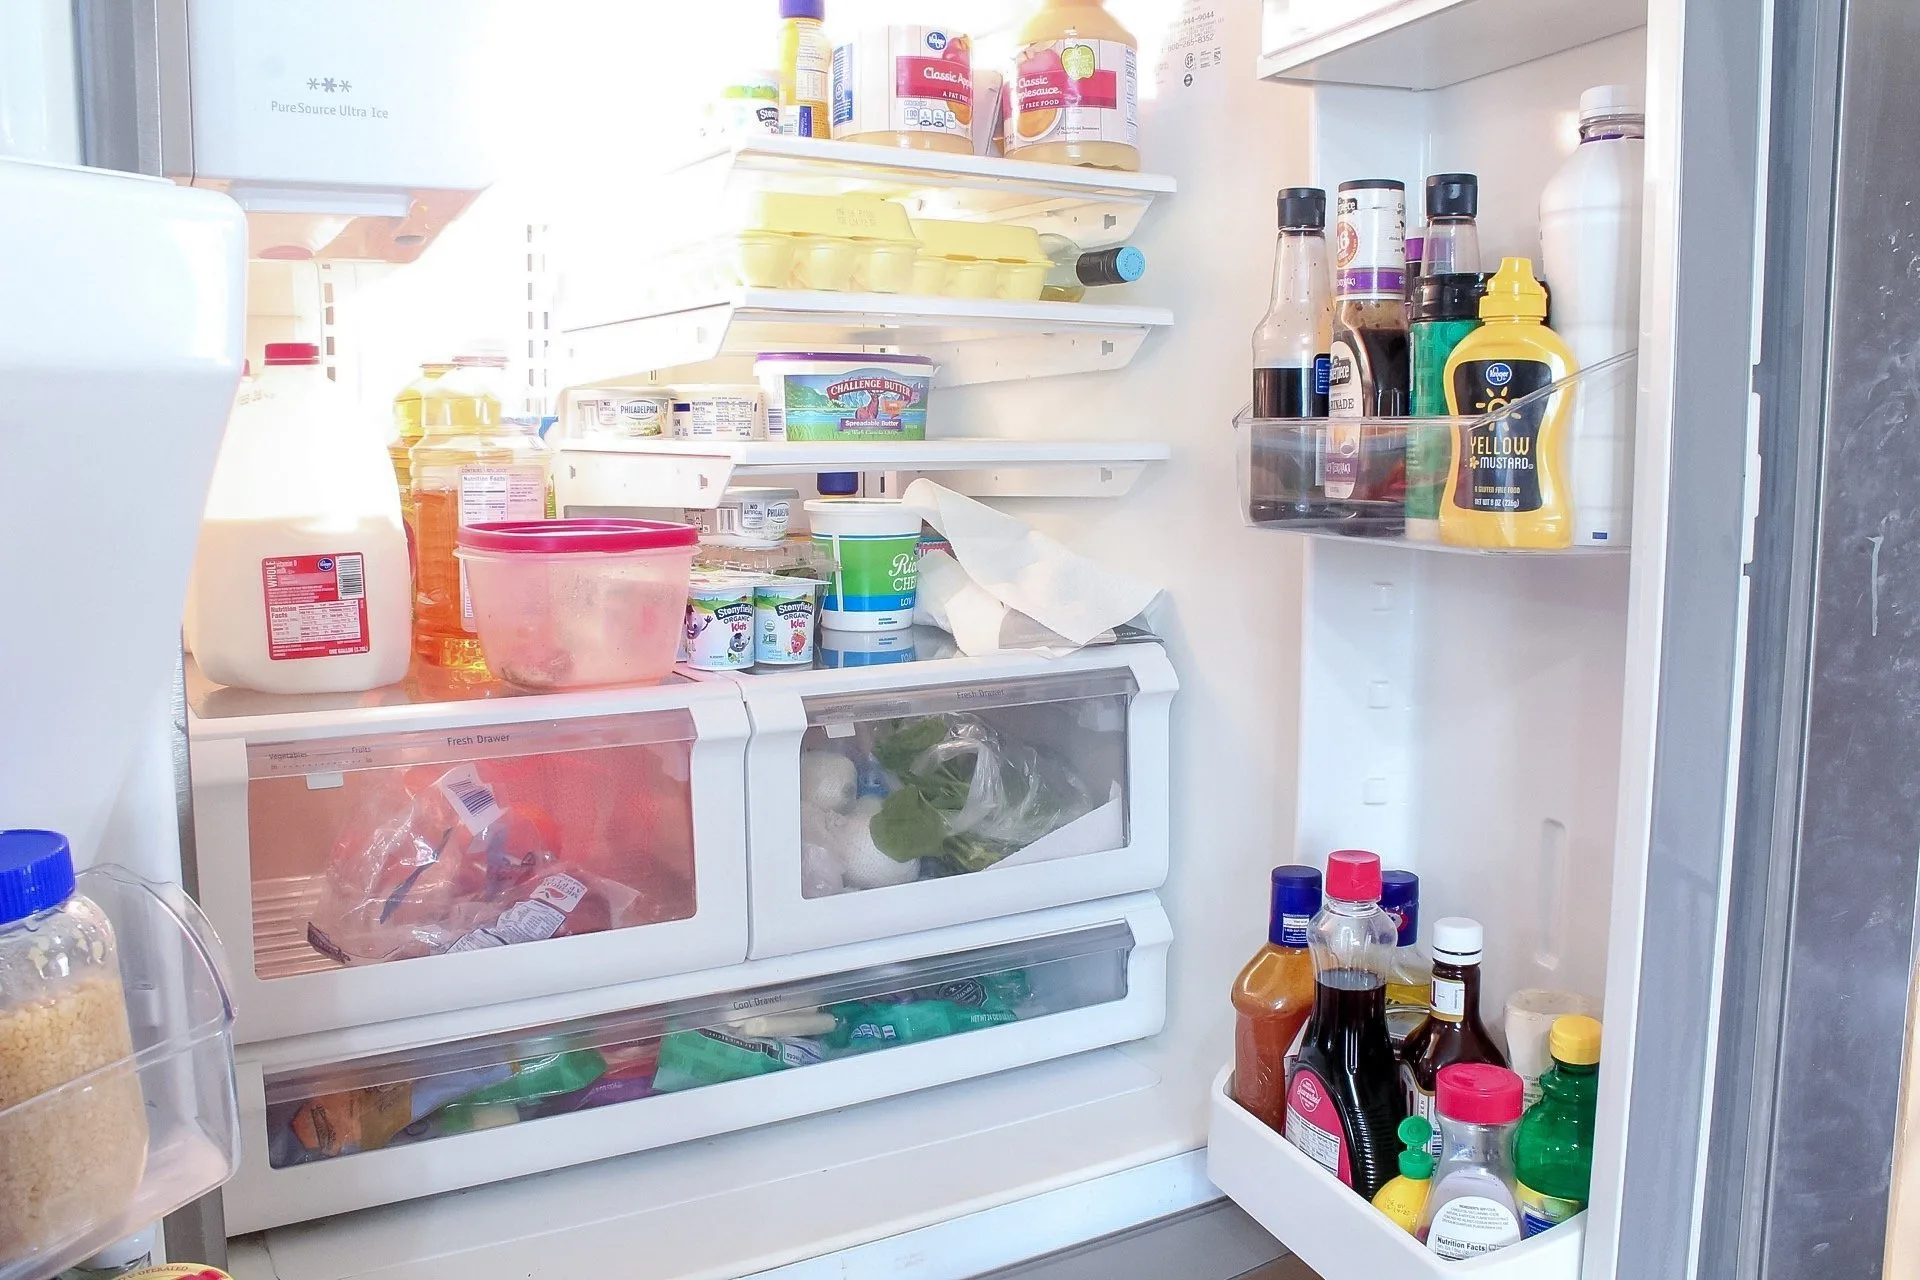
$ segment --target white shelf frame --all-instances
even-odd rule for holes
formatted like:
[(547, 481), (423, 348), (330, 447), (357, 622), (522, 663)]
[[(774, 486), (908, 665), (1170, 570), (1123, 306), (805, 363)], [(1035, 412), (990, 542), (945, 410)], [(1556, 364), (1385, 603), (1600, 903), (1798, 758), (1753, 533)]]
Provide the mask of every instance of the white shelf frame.
[(1119, 497), (1131, 490), (1149, 464), (1170, 459), (1171, 446), (1154, 442), (1045, 441), (953, 438), (903, 442), (746, 442), (657, 439), (617, 442), (565, 440), (556, 447), (553, 471), (557, 504), (563, 512), (576, 507), (601, 509), (714, 508), (728, 487), (833, 470), (890, 475), (885, 491), (898, 494), (916, 474), (936, 475), (944, 486), (974, 497)]
[(1173, 313), (1163, 308), (1046, 302), (1026, 302), (742, 288), (686, 307), (566, 331), (566, 386), (643, 383), (668, 370), (684, 370), (728, 357), (746, 358), (776, 350), (902, 352), (932, 357), (939, 366), (935, 386), (954, 386), (1124, 368), (1134, 358), (1150, 332), (1173, 325)]
[(1491, 1254), (1463, 1261), (1444, 1261), (1241, 1106), (1231, 1097), (1231, 1066), (1218, 1074), (1211, 1089), (1208, 1149), (1209, 1180), (1326, 1280), (1451, 1280), (1579, 1280), (1588, 1218), (1584, 1213), (1544, 1233)]
[(1172, 176), (1074, 167), (987, 156), (961, 155), (812, 139), (770, 136), (743, 140), (688, 161), (675, 171), (676, 187), (708, 191), (772, 190), (818, 194), (865, 193), (903, 201), (916, 216), (1021, 225), (1066, 236), (1089, 248), (1131, 238), (1151, 203), (1177, 191)]
[(1647, 25), (1647, 0), (1373, 0), (1368, 11), (1314, 32), (1275, 35), (1292, 0), (1266, 0), (1258, 75), (1265, 80), (1431, 90), (1499, 71)]

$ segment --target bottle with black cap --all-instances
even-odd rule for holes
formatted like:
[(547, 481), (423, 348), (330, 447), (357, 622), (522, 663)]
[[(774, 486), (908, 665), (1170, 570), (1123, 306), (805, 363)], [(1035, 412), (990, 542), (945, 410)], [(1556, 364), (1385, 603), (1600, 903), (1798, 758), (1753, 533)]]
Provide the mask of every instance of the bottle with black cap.
[[(1321, 188), (1284, 188), (1278, 195), (1278, 237), (1270, 308), (1253, 334), (1254, 375), (1253, 412), (1256, 419), (1301, 419), (1326, 417), (1332, 306), (1325, 235), (1327, 194)], [(1302, 432), (1298, 437), (1266, 436), (1255, 450), (1250, 517), (1256, 522), (1320, 517), (1315, 450), (1317, 432)]]
[(1468, 274), (1481, 272), (1480, 253), (1477, 231), (1478, 178), (1472, 173), (1441, 173), (1427, 177), (1425, 195), (1428, 224), (1419, 274), (1423, 277), (1450, 274)]

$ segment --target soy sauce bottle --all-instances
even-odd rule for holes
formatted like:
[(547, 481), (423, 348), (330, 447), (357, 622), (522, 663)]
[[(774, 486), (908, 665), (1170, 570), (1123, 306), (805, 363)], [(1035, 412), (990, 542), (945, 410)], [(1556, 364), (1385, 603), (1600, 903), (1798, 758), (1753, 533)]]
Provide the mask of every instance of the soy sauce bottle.
[(1328, 414), (1324, 470), (1324, 496), (1342, 517), (1342, 531), (1365, 536), (1397, 536), (1404, 532), (1405, 446), (1403, 431), (1344, 424), (1340, 420), (1405, 417), (1409, 412), (1411, 385), (1405, 251), (1405, 188), (1397, 179), (1368, 179), (1341, 183), (1337, 195), (1335, 307), (1330, 348)]
[(1439, 1151), (1435, 1101), (1439, 1071), (1450, 1065), (1478, 1063), (1507, 1068), (1508, 1060), (1485, 1027), (1479, 1014), (1483, 930), (1479, 922), (1452, 916), (1435, 922), (1432, 935), (1433, 981), (1429, 1016), (1402, 1045), (1402, 1081), (1407, 1110), (1436, 1123), (1435, 1155)]
[(1370, 1202), (1397, 1171), (1396, 1129), (1406, 1113), (1386, 1017), (1386, 981), (1398, 930), (1380, 906), (1381, 872), (1379, 856), (1364, 851), (1336, 851), (1329, 856), (1325, 879), (1325, 901), (1308, 932), (1315, 970), (1315, 1000), (1289, 1081), (1285, 1135), (1292, 1144)]

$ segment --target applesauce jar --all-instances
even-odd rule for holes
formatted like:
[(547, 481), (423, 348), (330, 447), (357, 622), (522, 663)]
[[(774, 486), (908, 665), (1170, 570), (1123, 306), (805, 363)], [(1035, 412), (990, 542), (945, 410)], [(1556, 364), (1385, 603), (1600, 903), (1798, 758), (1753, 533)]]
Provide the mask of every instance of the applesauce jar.
[(963, 154), (973, 153), (973, 80), (970, 37), (951, 28), (917, 24), (864, 27), (835, 49), (832, 64), (832, 135), (834, 140)]
[(1102, 0), (1044, 0), (1017, 34), (1005, 135), (1007, 155), (1020, 159), (1131, 171), (1139, 170), (1139, 84), (1137, 40), (1106, 9)]

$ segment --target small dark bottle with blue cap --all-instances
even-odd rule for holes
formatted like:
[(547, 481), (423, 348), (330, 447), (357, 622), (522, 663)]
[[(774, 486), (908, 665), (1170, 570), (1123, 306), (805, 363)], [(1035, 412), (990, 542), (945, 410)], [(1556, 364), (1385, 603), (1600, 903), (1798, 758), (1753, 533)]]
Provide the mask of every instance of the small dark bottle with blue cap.
[(1233, 986), (1232, 999), (1236, 1013), (1234, 1096), (1241, 1106), (1279, 1132), (1285, 1126), (1289, 1060), (1315, 1001), (1315, 977), (1307, 930), (1322, 904), (1322, 875), (1315, 867), (1289, 864), (1272, 870), (1268, 941), (1245, 966)]
[[(133, 1048), (112, 925), (102, 909), (77, 889), (68, 839), (50, 830), (0, 830), (0, 1113), (8, 1117), (0, 1123), (0, 1257), (20, 1257), (59, 1245), (125, 1210), (145, 1167), (148, 1131), (140, 1084), (130, 1062)], [(92, 1077), (83, 1087), (66, 1088), (84, 1075)]]

